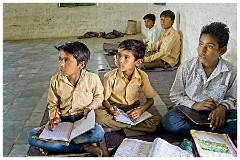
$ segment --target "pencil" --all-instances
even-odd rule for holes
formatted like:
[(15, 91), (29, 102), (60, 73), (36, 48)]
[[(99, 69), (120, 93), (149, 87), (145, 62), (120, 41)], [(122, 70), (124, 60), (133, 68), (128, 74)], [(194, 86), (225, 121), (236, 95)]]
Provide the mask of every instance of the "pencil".
[(57, 109), (56, 109), (53, 120), (55, 122), (56, 119)]

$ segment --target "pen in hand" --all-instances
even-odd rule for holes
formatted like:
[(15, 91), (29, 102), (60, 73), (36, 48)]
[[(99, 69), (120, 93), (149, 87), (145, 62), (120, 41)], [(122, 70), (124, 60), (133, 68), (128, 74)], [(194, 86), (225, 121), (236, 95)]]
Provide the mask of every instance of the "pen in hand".
[(112, 114), (116, 116), (120, 114), (119, 109), (115, 106), (114, 105), (111, 109)]
[(57, 116), (58, 109), (57, 108), (54, 114), (54, 116), (52, 120), (50, 120), (48, 127), (48, 129), (53, 131), (58, 123), (57, 119), (56, 115)]

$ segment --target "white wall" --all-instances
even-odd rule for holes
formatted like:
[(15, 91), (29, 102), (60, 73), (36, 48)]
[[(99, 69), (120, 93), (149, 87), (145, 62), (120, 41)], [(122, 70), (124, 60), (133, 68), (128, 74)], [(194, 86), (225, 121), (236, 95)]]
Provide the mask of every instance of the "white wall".
[(110, 32), (114, 29), (123, 32), (125, 32), (127, 24), (127, 20), (132, 19), (138, 21), (138, 32), (142, 32), (146, 36), (147, 30), (144, 25), (143, 16), (148, 13), (152, 13), (156, 15), (156, 25), (160, 27), (160, 14), (163, 10), (170, 9), (176, 14), (176, 18), (174, 26), (176, 30), (180, 30), (182, 34), (182, 62), (192, 57), (197, 55), (196, 48), (197, 48), (199, 35), (201, 31), (202, 26), (215, 21), (220, 21), (227, 24), (230, 30), (230, 38), (227, 53), (223, 56), (237, 65), (237, 4), (235, 3), (185, 3), (167, 3), (166, 6), (155, 5), (152, 3), (127, 3), (129, 4), (119, 3), (114, 4), (108, 3), (101, 3), (96, 6), (89, 6), (69, 8), (59, 8), (56, 3), (41, 4), (35, 3), (17, 4), (5, 3), (3, 6), (3, 39), (6, 40), (29, 39), (42, 38), (53, 38), (62, 37), (79, 36), (89, 31), (104, 32)]
[[(87, 32), (91, 31), (98, 32), (105, 32), (107, 33), (113, 31), (113, 29), (123, 32), (125, 32), (128, 19), (141, 20), (142, 16), (142, 8), (143, 4), (121, 4), (101, 3), (96, 6), (84, 6), (68, 8), (66, 7), (58, 7), (58, 3), (31, 3), (20, 4), (8, 3), (4, 3), (3, 6), (3, 36), (4, 40), (30, 39), (43, 38), (50, 38), (65, 37), (78, 36), (82, 35)], [(140, 27), (138, 27), (138, 32), (140, 32)]]

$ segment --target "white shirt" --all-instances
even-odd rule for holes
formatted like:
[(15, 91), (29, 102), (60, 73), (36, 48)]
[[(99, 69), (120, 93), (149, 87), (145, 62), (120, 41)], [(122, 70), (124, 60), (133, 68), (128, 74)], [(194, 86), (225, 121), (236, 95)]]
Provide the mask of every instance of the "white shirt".
[(161, 32), (159, 28), (154, 25), (151, 29), (148, 30), (148, 33), (146, 39), (144, 39), (145, 43), (147, 43), (149, 45), (154, 44), (159, 40)]
[(178, 69), (173, 85), (170, 92), (170, 97), (171, 101), (178, 105), (183, 105), (191, 108), (195, 102), (200, 102), (207, 99), (212, 99), (215, 103), (217, 107), (220, 104), (224, 105), (228, 109), (237, 109), (237, 71), (235, 67), (229, 62), (225, 60), (220, 57), (218, 64), (216, 68), (208, 78), (207, 77), (201, 63), (197, 57), (195, 57), (181, 64)]

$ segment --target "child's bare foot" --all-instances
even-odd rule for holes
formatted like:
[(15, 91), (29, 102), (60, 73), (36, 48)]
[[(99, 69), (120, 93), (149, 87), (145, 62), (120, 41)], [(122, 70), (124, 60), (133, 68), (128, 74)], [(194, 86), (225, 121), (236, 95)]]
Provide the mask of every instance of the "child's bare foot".
[(103, 127), (105, 133), (114, 131), (112, 128), (108, 127)]
[(84, 144), (83, 146), (83, 150), (88, 153), (92, 153), (91, 154), (99, 157), (103, 157), (104, 156), (104, 152), (102, 148), (98, 146), (94, 146), (93, 144)]

